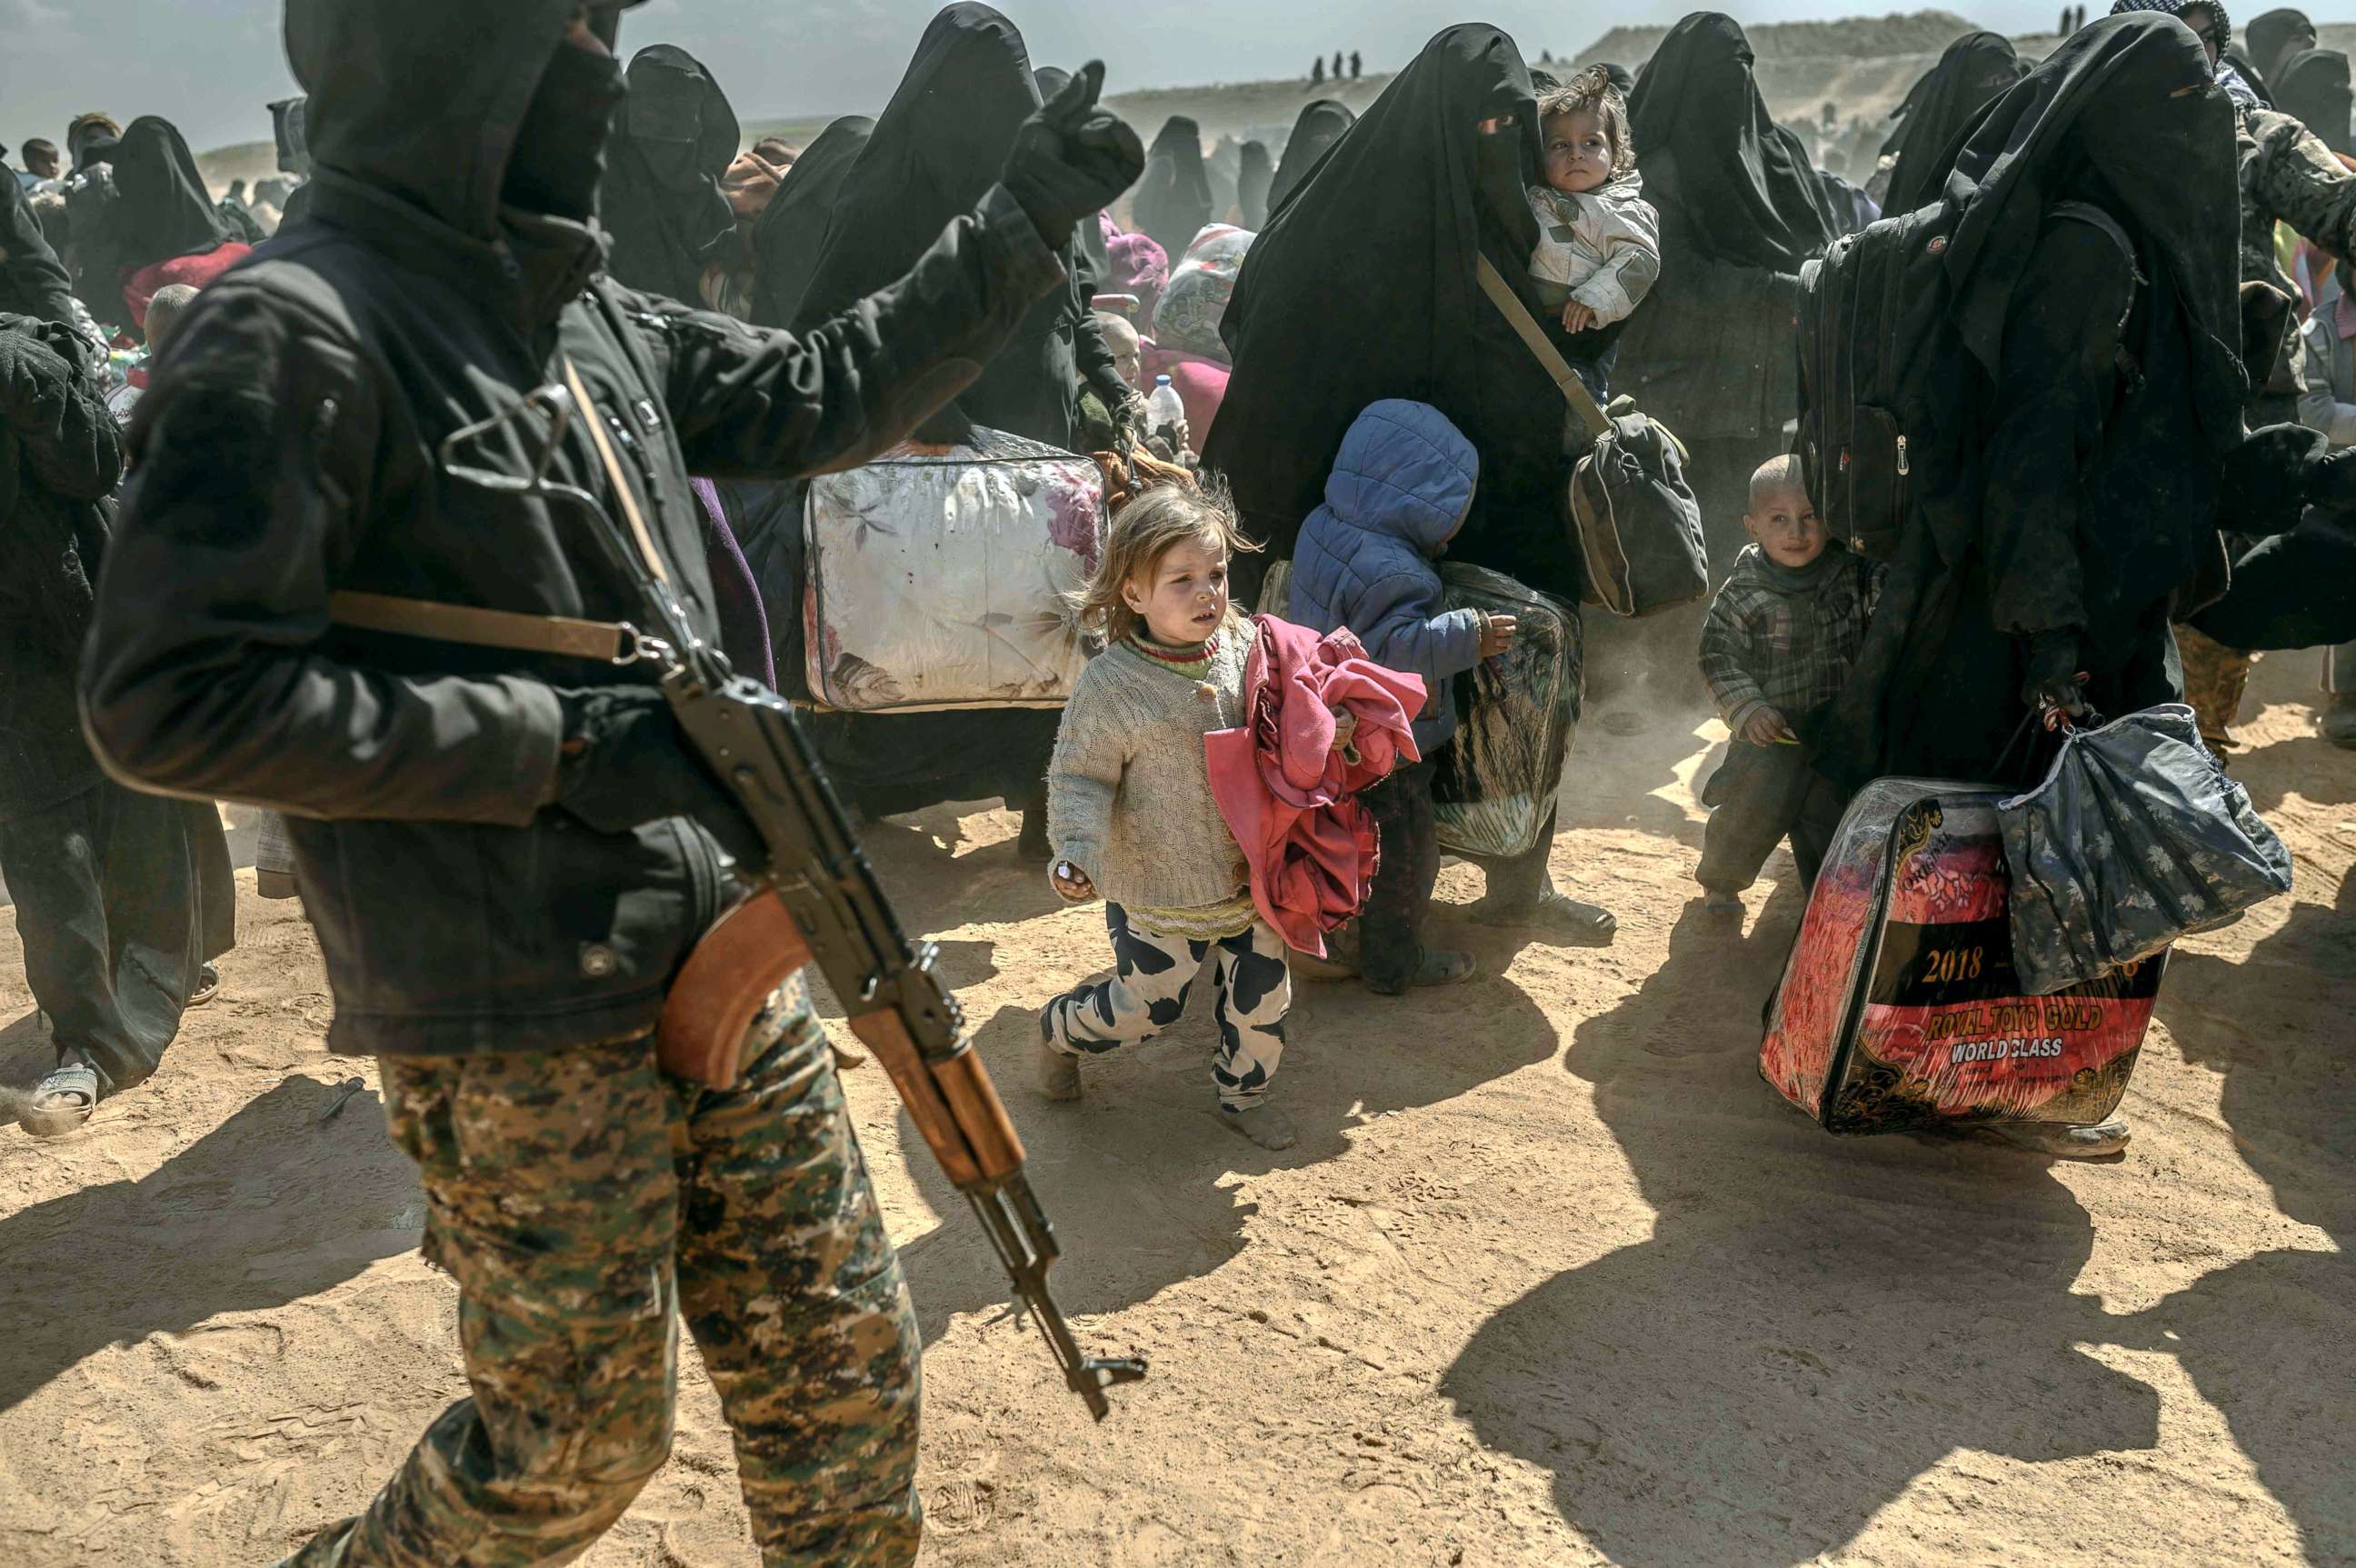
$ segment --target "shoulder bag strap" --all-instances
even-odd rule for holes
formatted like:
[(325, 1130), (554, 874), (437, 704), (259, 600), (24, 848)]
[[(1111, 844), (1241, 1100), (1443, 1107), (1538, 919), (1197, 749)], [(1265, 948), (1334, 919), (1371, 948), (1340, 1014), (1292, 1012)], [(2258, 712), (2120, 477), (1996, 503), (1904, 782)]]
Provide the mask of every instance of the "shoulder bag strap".
[(1516, 332), (1591, 434), (1601, 437), (1611, 430), (1611, 423), (1587, 388), (1486, 255), (1476, 249), (1476, 272), (1482, 290)]

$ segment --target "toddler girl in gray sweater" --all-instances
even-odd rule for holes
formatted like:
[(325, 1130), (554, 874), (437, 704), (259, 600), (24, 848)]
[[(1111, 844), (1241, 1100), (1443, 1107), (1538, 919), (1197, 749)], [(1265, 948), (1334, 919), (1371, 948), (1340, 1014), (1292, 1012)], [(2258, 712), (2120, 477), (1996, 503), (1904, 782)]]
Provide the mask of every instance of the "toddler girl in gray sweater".
[(1255, 639), (1251, 624), (1229, 605), (1229, 556), (1248, 545), (1226, 497), (1167, 486), (1137, 498), (1120, 511), (1081, 607), (1084, 620), (1103, 626), (1109, 646), (1079, 677), (1063, 715), (1048, 779), (1048, 830), (1055, 857), (1050, 881), (1067, 902), (1104, 897), (1115, 958), (1114, 974), (1056, 997), (1041, 1015), (1041, 1088), (1055, 1101), (1080, 1096), (1079, 1060), (1149, 1039), (1178, 1020), (1206, 958), (1215, 959), (1219, 1041), (1211, 1069), (1223, 1122), (1268, 1149), (1288, 1148), (1296, 1138), (1288, 1118), (1263, 1100), (1282, 1053), (1291, 986), (1285, 943), (1255, 910), (1246, 859), (1217, 808), (1207, 777), (1204, 736), (1242, 723), (1244, 671)]

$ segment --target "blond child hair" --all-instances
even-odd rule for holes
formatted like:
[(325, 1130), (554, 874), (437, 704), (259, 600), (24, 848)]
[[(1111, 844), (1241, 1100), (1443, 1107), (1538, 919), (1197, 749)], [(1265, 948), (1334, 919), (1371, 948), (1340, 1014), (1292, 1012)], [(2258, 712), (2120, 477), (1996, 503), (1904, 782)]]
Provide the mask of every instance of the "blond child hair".
[(1095, 574), (1076, 596), (1075, 612), (1082, 626), (1101, 632), (1108, 643), (1121, 643), (1138, 631), (1142, 619), (1124, 600), (1122, 586), (1135, 579), (1150, 583), (1164, 554), (1181, 544), (1198, 542), (1216, 548), (1228, 558), (1262, 549), (1244, 533), (1231, 495), (1224, 482), (1215, 478), (1191, 486), (1172, 483), (1154, 486), (1130, 499), (1115, 516)]

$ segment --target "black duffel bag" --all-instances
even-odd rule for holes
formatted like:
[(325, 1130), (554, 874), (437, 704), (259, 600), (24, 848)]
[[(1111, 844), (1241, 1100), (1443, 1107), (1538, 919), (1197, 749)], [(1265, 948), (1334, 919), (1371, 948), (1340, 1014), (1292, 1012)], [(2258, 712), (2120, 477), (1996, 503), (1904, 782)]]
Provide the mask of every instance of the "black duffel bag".
[(1574, 542), (1580, 554), (1585, 601), (1623, 617), (1644, 617), (1701, 597), (1708, 588), (1708, 559), (1697, 503), (1683, 475), (1687, 453), (1667, 428), (1636, 412), (1607, 414), (1486, 255), (1476, 261), (1480, 285), (1557, 385), (1592, 438), (1592, 446), (1576, 462), (1567, 499)]

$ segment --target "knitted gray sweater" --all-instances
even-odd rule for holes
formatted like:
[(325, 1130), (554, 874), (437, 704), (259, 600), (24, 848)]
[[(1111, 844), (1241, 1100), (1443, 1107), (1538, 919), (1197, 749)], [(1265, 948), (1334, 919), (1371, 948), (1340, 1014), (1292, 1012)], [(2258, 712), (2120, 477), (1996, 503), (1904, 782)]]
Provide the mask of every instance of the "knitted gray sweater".
[(1186, 909), (1218, 904), (1232, 897), (1248, 883), (1248, 866), (1211, 795), (1203, 736), (1243, 723), (1243, 675), (1257, 632), (1248, 620), (1231, 611), (1205, 682), (1162, 667), (1122, 642), (1091, 660), (1080, 676), (1064, 711), (1048, 779), (1048, 825), (1055, 854), (1080, 867), (1108, 901), (1141, 908)]

